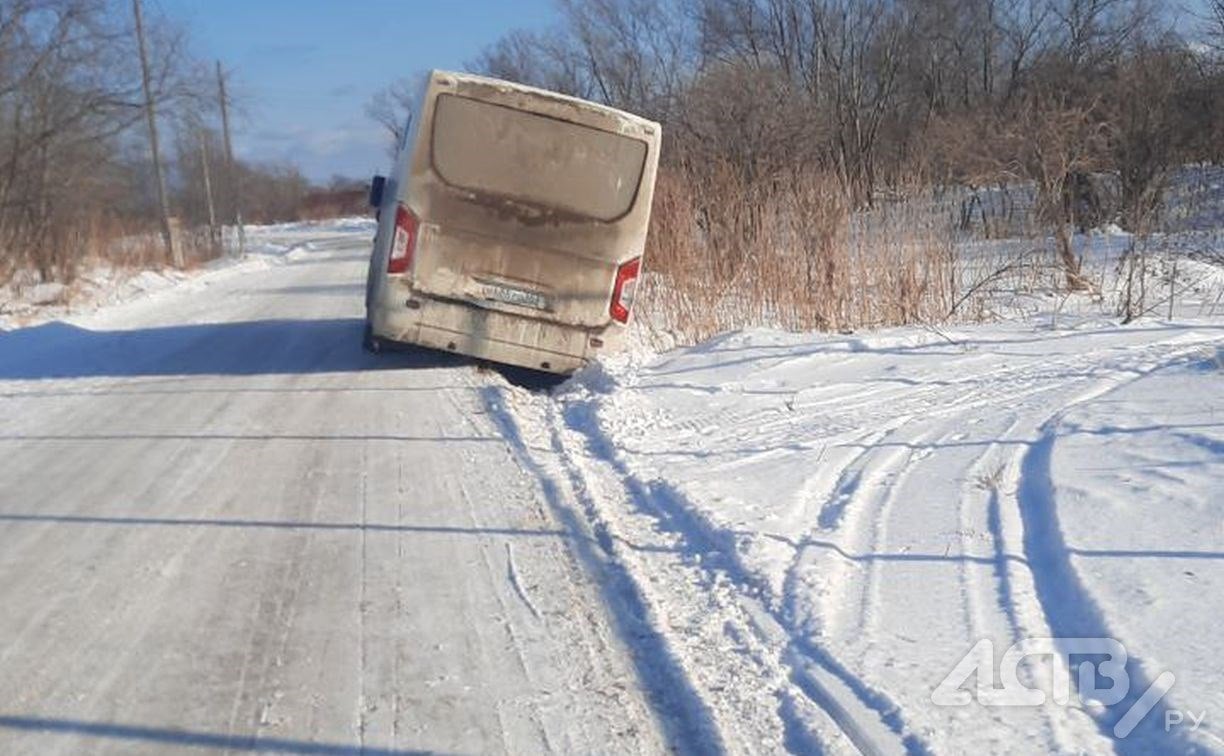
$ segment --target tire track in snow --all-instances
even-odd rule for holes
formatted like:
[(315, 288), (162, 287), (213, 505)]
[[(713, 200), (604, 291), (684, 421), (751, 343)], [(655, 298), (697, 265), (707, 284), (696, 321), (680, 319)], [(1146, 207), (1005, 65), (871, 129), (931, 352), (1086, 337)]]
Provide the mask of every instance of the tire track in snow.
[[(562, 413), (565, 426), (582, 437), (592, 458), (612, 468), (634, 505), (654, 516), (662, 529), (675, 534), (685, 545), (685, 553), (706, 555), (699, 563), (704, 570), (721, 572), (742, 588), (737, 595), (740, 604), (756, 621), (759, 630), (769, 636), (786, 639), (781, 660), (791, 669), (793, 682), (836, 723), (850, 741), (863, 753), (901, 752), (924, 755), (929, 749), (907, 726), (898, 707), (885, 693), (871, 688), (819, 644), (797, 631), (781, 612), (755, 597), (770, 595), (764, 580), (746, 567), (739, 558), (733, 535), (704, 520), (678, 491), (662, 480), (643, 482), (632, 473), (618, 457), (610, 439), (603, 433), (590, 405), (575, 402)], [(863, 721), (863, 713), (851, 714), (853, 708), (878, 718), (878, 723)], [(888, 739), (881, 740), (881, 729)]]
[[(970, 466), (968, 479), (962, 482), (962, 491), (958, 501), (958, 513), (960, 552), (964, 556), (975, 551), (971, 534), (976, 521), (969, 519), (969, 507), (980, 505), (980, 501), (970, 505), (971, 497), (965, 487), (986, 492), (987, 528), (991, 542), (991, 552), (995, 563), (992, 567), (998, 608), (1004, 612), (1012, 642), (1019, 640), (1021, 633), (1008, 566), (1012, 556), (1008, 554), (1002, 520), (1002, 506), (1000, 494), (1006, 462), (995, 463), (1005, 445), (1001, 440), (989, 444)], [(963, 596), (962, 609), (970, 636), (976, 638), (984, 637), (980, 593), (982, 588), (977, 577), (979, 570), (970, 561), (962, 561), (958, 574)], [(1013, 416), (1000, 434), (1000, 439), (1012, 439), (1020, 424), (1019, 417)]]
[[(889, 473), (896, 476), (884, 494), (885, 500), (875, 511), (871, 540), (879, 546), (889, 506), (889, 497), (895, 497), (902, 479), (925, 457), (909, 443), (897, 443), (880, 464), (873, 464), (872, 456), (880, 451), (878, 439), (868, 443), (855, 439), (861, 450), (846, 467), (863, 461), (858, 472), (848, 474), (843, 467), (831, 504), (822, 509), (824, 527), (842, 525), (852, 538), (863, 540), (865, 536), (858, 521), (871, 514), (853, 505), (854, 495), (875, 479), (880, 486)], [(910, 411), (921, 410), (929, 415), (947, 415), (964, 412), (967, 406), (988, 406), (998, 401), (995, 396), (972, 395), (949, 406), (943, 399), (948, 387), (942, 384), (937, 388), (910, 394), (903, 410)], [(809, 561), (808, 555), (818, 542), (813, 535), (811, 531), (804, 544), (789, 544), (796, 549), (796, 555), (787, 571), (783, 600), (791, 636), (795, 635), (794, 628), (801, 623), (811, 629), (811, 614), (805, 617), (798, 607), (797, 575)], [(849, 686), (865, 700), (875, 700), (874, 693), (822, 648), (806, 648), (809, 656), (838, 671), (842, 678), (855, 681)], [(865, 581), (861, 585), (858, 616), (859, 625), (865, 625), (864, 617), (869, 613), (873, 582)], [(894, 402), (890, 407), (881, 407), (877, 396), (872, 401), (855, 403), (863, 407), (878, 406), (880, 417), (896, 422), (898, 412)], [(846, 602), (826, 597), (822, 604), (833, 609), (820, 613), (826, 618), (841, 612)], [(834, 557), (831, 563), (840, 573), (854, 566), (850, 561)], [(836, 597), (843, 594), (847, 580), (830, 579)], [(737, 556), (734, 542), (719, 549), (733, 559)], [(878, 584), (880, 566), (872, 561), (867, 568)], [(685, 516), (692, 517), (691, 507), (681, 503), (674, 508)], [(1022, 374), (1022, 368), (1009, 367), (996, 372)], [(869, 466), (883, 471), (869, 477), (862, 471)], [(701, 417), (686, 421), (695, 427), (706, 423)], [(895, 432), (912, 418), (904, 417), (902, 423), (890, 429), (889, 433)], [(1035, 389), (1029, 387), (1025, 394), (1049, 390), (1043, 386)], [(595, 457), (608, 457), (609, 453), (596, 450)], [(890, 711), (895, 706), (889, 701), (883, 708)], [(706, 525), (706, 531), (717, 533), (717, 528)], [(637, 498), (658, 498), (656, 489), (650, 496)], [(903, 473), (896, 473), (897, 464), (902, 464)], [(932, 406), (939, 406), (939, 410), (932, 412)], [(754, 586), (753, 590), (759, 592), (761, 586)]]
[[(1059, 520), (1052, 474), (1053, 453), (1062, 416), (1074, 406), (1101, 397), (1141, 377), (1144, 373), (1121, 381), (1108, 381), (1065, 405), (1041, 426), (1037, 439), (1029, 444), (1020, 459), (1016, 498), (1024, 528), (1023, 539), (1025, 557), (1044, 619), (1057, 643), (1059, 639), (1090, 638), (1117, 638), (1092, 594), (1075, 569)], [(1167, 731), (1163, 724), (1168, 707), (1159, 700), (1127, 736), (1119, 738), (1115, 728), (1154, 682), (1146, 673), (1142, 662), (1132, 655), (1128, 657), (1125, 668), (1130, 688), (1121, 701), (1111, 706), (1086, 709), (1096, 721), (1103, 735), (1111, 739), (1118, 754), (1144, 754), (1157, 752), (1206, 753), (1200, 746), (1185, 737), (1184, 728)], [(1070, 674), (1071, 678), (1078, 687), (1078, 676)]]
[[(890, 532), (895, 528), (894, 511), (904, 496), (913, 496), (909, 482), (930, 462), (933, 446), (960, 440), (962, 424), (947, 420), (977, 407), (990, 406), (1000, 401), (995, 395), (945, 403), (941, 391), (924, 392), (918, 400), (940, 408), (915, 421), (890, 429), (889, 439), (912, 429), (904, 440), (882, 441), (861, 451), (862, 466), (875, 471), (862, 476), (859, 497), (847, 503), (850, 509), (840, 535), (856, 542), (849, 551), (839, 553), (828, 550), (827, 564), (835, 571), (829, 580), (836, 587), (822, 602), (827, 617), (843, 616), (841, 623), (830, 623), (829, 635), (843, 643), (852, 643), (865, 653), (878, 645), (881, 627), (899, 627), (905, 624), (884, 621), (893, 608), (883, 601), (883, 587), (888, 584), (887, 576), (894, 568), (905, 569), (916, 563), (904, 560), (908, 545), (890, 546)], [(1001, 555), (1001, 542), (990, 559), (976, 558), (959, 562), (957, 568), (964, 618), (971, 613), (965, 602), (977, 600), (964, 587), (966, 570), (979, 570), (987, 563), (997, 576), (1007, 557)], [(1049, 391), (1047, 386), (1032, 387), (1026, 384), (1022, 391), (1011, 392), (1003, 389), (990, 393), (1006, 396), (1006, 401), (1016, 401)], [(1009, 599), (999, 601), (1000, 610), (1014, 618), (1014, 610), (1007, 606), (1012, 591), (995, 583), (991, 591), (1005, 593)], [(936, 426), (945, 430), (938, 435), (914, 430), (932, 419), (940, 420)], [(907, 539), (923, 540), (930, 532), (909, 530), (909, 519), (901, 531)], [(876, 666), (863, 657), (857, 663), (860, 675)], [(972, 470), (997, 447), (992, 445), (967, 467)], [(898, 554), (900, 562), (872, 558), (872, 555)], [(792, 585), (793, 602), (802, 590)], [(846, 594), (857, 593), (857, 601), (847, 601)], [(846, 610), (851, 603), (858, 608), (853, 613)], [(998, 501), (993, 501), (997, 517)]]
[[(865, 551), (872, 554), (891, 553), (888, 545), (889, 519), (905, 484), (921, 463), (930, 457), (932, 453), (927, 446), (927, 434), (921, 433), (914, 436), (903, 466), (894, 472), (890, 484), (882, 497), (873, 517), (870, 547)], [(887, 568), (887, 563), (881, 560), (870, 560), (867, 566), (867, 576), (862, 582), (855, 634), (860, 637), (867, 637), (878, 633), (879, 617), (875, 607), (879, 606), (881, 575)], [(931, 443), (937, 444), (946, 440), (954, 434), (947, 432)]]
[[(1040, 465), (1034, 468), (1034, 453), (1051, 437), (1060, 417), (1074, 406), (1111, 392), (1193, 350), (1183, 344), (1196, 339), (1184, 335), (1154, 344), (1103, 347), (1063, 360), (1046, 363), (1027, 379), (1027, 387), (1015, 395), (1002, 394), (1002, 399), (1017, 407), (1017, 418), (971, 466), (971, 471), (983, 471), (982, 465), (1001, 444), (1021, 448), (1004, 467), (1014, 470), (1010, 478), (1015, 497), (1004, 497), (999, 484), (991, 485), (987, 501), (987, 525), (990, 536), (996, 601), (1015, 640), (1028, 636), (1111, 637), (1105, 629), (1080, 614), (1080, 622), (1063, 624), (1059, 617), (1050, 618), (1048, 606), (1059, 606), (1040, 597), (1040, 584), (1065, 585), (1071, 569), (1070, 560), (1055, 544), (1061, 538), (1050, 534), (1050, 522), (1036, 516), (1037, 509), (1025, 504), (1034, 499), (1029, 483), (1040, 478)], [(1023, 568), (1037, 589), (1042, 625), (1026, 629), (1011, 573)], [(1005, 501), (1016, 500), (1018, 525), (1021, 529), (1023, 556), (1007, 552), (1003, 518)], [(1069, 374), (1073, 377), (1070, 387), (1088, 385), (1070, 401), (1065, 399), (1052, 406), (1048, 400), (1040, 401), (1039, 397), (1056, 389), (1065, 393)], [(1086, 587), (1081, 585), (1076, 598), (1061, 597), (1082, 608), (1093, 602)], [(1066, 560), (1065, 568), (1056, 578), (1044, 574), (1050, 559), (1055, 562)], [(1049, 709), (1045, 713), (1052, 737), (1059, 741), (1060, 723)], [(1101, 372), (1083, 368), (1098, 367), (1104, 355), (1122, 353)], [(968, 591), (968, 603), (979, 606), (980, 591)], [(1038, 548), (1045, 556), (1033, 563), (1032, 548)], [(1054, 515), (1052, 503), (1041, 514)], [(1022, 428), (1034, 428), (1030, 433), (1018, 433)], [(1131, 742), (1131, 751), (1142, 752), (1144, 747), (1135, 748)], [(943, 414), (962, 408), (951, 406)], [(1065, 383), (1055, 382), (1061, 376)], [(1044, 460), (1049, 460), (1048, 448)]]
[[(1113, 375), (1128, 374), (1120, 364), (1135, 354), (1135, 347), (1112, 346), (1080, 353), (1067, 359), (1045, 359), (1038, 355), (1022, 355), (1006, 368), (977, 375), (974, 381), (931, 381), (936, 386), (907, 393), (906, 400), (881, 400), (879, 396), (856, 404), (869, 411), (862, 421), (869, 424), (908, 411), (922, 411), (924, 417), (948, 422), (1004, 404), (1024, 404), (1028, 411), (1050, 404), (1047, 395), (1100, 377), (1099, 365), (1109, 363)], [(609, 465), (624, 481), (630, 499), (653, 513), (661, 528), (679, 536), (689, 553), (711, 554), (717, 558), (698, 560), (704, 569), (727, 574), (739, 588), (741, 603), (766, 613), (763, 624), (780, 618), (770, 612), (763, 582), (737, 548), (735, 533), (711, 521), (673, 485), (635, 478), (594, 416), (594, 404), (578, 408), (591, 416), (583, 419), (566, 418), (567, 429), (585, 437), (591, 460)], [(893, 702), (866, 685), (813, 640), (801, 638), (807, 645), (797, 642), (793, 615), (778, 624), (786, 637), (785, 654), (793, 670), (813, 665), (851, 689), (858, 705), (866, 705), (881, 719), (895, 716), (888, 726), (895, 736), (906, 731)], [(989, 584), (991, 591), (1000, 597), (1012, 595), (1010, 582), (1004, 583), (999, 566), (1013, 559), (1002, 552), (1005, 499), (996, 498), (986, 517), (995, 539), (992, 555), (974, 563), (994, 568), (996, 579)], [(851, 522), (858, 509), (848, 500), (825, 521), (847, 532), (862, 532)], [(911, 468), (923, 461), (905, 444), (895, 444), (893, 450), (879, 448), (886, 445), (875, 442), (873, 452), (893, 451), (896, 461), (888, 470), (904, 463)], [(794, 681), (814, 700), (819, 702), (829, 691), (813, 685), (797, 670)], [(682, 420), (679, 425), (697, 430), (707, 425), (711, 412)], [(851, 480), (842, 468), (838, 478), (848, 486)], [(853, 721), (847, 722), (848, 731), (861, 734)], [(873, 535), (886, 537), (888, 522)], [(892, 495), (897, 495), (898, 481), (892, 481)], [(797, 562), (792, 560), (787, 576), (794, 572)], [(999, 604), (1008, 604), (1007, 598), (997, 598)], [(866, 479), (858, 478), (858, 491)], [(826, 711), (837, 708), (826, 703)], [(880, 515), (887, 521), (888, 510)]]
[[(969, 476), (962, 484), (962, 493), (958, 502), (960, 556), (972, 555), (976, 551), (971, 534), (978, 522), (968, 518), (968, 507), (981, 505), (980, 497), (972, 497), (967, 489), (985, 493), (986, 525), (990, 541), (991, 574), (989, 582), (981, 579), (982, 563), (964, 558), (958, 564), (958, 581), (961, 591), (961, 611), (970, 639), (998, 637), (997, 619), (1002, 615), (1007, 647), (1023, 639), (1021, 621), (1017, 614), (1017, 599), (1010, 570), (1020, 557), (1008, 552), (1003, 523), (1003, 476), (1008, 462), (997, 462), (1004, 446), (1008, 445), (1021, 425), (1020, 416), (1013, 416), (999, 435), (1001, 441), (990, 443), (969, 468)], [(1043, 709), (1040, 717), (1050, 737), (1044, 746), (1051, 752), (1067, 752), (1075, 747), (1060, 737), (1061, 729), (1048, 709)], [(1024, 660), (1024, 674), (1032, 675), (1028, 660)], [(983, 597), (988, 592), (994, 594), (995, 602), (985, 601)]]
[[(649, 701), (674, 747), (681, 753), (723, 752), (725, 747), (706, 706), (663, 637), (648, 621), (651, 614), (648, 601), (627, 568), (616, 559), (612, 535), (599, 518), (581, 480), (572, 479), (575, 473), (571, 470), (569, 480), (560, 479), (536, 459), (520, 428), (515, 412), (507, 406), (505, 388), (494, 385), (478, 388), (479, 396), (494, 425), (505, 439), (518, 463), (538, 481), (544, 498), (558, 521), (573, 537), (575, 555), (589, 573), (594, 575), (605, 600), (609, 605), (611, 623), (632, 650), (631, 656)], [(582, 510), (574, 511), (566, 497), (573, 496)]]
[(891, 428), (880, 432), (869, 434), (854, 441), (861, 447), (839, 472), (836, 482), (817, 515), (817, 525), (819, 530), (835, 530), (840, 524), (847, 508), (854, 496), (861, 488), (865, 469), (870, 458), (872, 448), (895, 432), (897, 428)]
[[(850, 474), (856, 485), (839, 493), (843, 501), (836, 502), (836, 519), (831, 528), (818, 527), (809, 531), (799, 542), (783, 539), (797, 551), (786, 577), (791, 590), (786, 600), (791, 609), (790, 623), (795, 627), (811, 631), (821, 628), (823, 634), (836, 639), (846, 635), (845, 625), (852, 619), (847, 617), (848, 596), (852, 585), (858, 578), (855, 571), (861, 569), (857, 561), (845, 558), (847, 553), (864, 553), (862, 546), (866, 539), (864, 519), (872, 516), (873, 507), (869, 502), (855, 503), (878, 494), (896, 463), (911, 452), (903, 446), (890, 447), (880, 454), (877, 443), (865, 447), (856, 459), (857, 471)], [(818, 614), (818, 618), (799, 614), (801, 588), (807, 585), (801, 575), (818, 569), (826, 588), (811, 610)], [(849, 550), (829, 547), (843, 539), (853, 541)], [(861, 599), (856, 604), (862, 608)], [(861, 611), (854, 616), (861, 618)]]
[[(871, 448), (884, 439), (895, 429), (865, 434), (854, 439), (863, 445), (839, 469), (828, 472), (837, 474), (831, 489), (825, 493), (822, 504), (817, 512), (817, 527), (809, 531), (801, 542), (796, 543), (787, 538), (765, 534), (790, 547), (793, 553), (783, 573), (780, 601), (782, 614), (791, 626), (810, 632), (816, 632), (831, 622), (828, 602), (819, 599), (812, 603), (808, 593), (801, 588), (808, 587), (802, 575), (813, 567), (813, 562), (819, 557), (810, 552), (818, 536), (839, 526), (854, 495), (861, 489), (867, 464), (870, 460)], [(801, 500), (811, 499), (811, 491), (801, 491)], [(840, 606), (840, 602), (832, 602), (833, 606)], [(823, 479), (827, 475), (817, 475)]]
[[(1150, 365), (1152, 353), (1177, 352), (1176, 339), (1169, 343), (1137, 347), (1099, 349), (1072, 358), (1040, 365), (1036, 371), (1009, 370), (1008, 380), (999, 382), (965, 401), (951, 400), (930, 413), (929, 418), (949, 419), (968, 416), (973, 409), (1004, 404), (1021, 407), (1021, 415), (1031, 417), (1036, 413), (1048, 417), (1049, 394), (1054, 391), (1067, 391), (1066, 375), (1074, 375), (1071, 385), (1088, 383), (1092, 387), (1080, 398), (1068, 403), (1059, 402), (1058, 415), (1075, 404), (1114, 389), (1120, 383), (1138, 379)], [(992, 569), (995, 576), (993, 583), (998, 605), (1016, 638), (1022, 635), (1011, 578), (1011, 563), (1017, 560), (1005, 552), (1002, 518), (1003, 500), (996, 489), (987, 499), (987, 524), (993, 540)], [(887, 509), (899, 494), (906, 478), (913, 474), (915, 458), (911, 457), (898, 472), (881, 511), (882, 532), (887, 535)], [(886, 566), (871, 562), (866, 596), (871, 597), (879, 585)], [(1120, 351), (1121, 356), (1102, 372), (1087, 369), (1099, 363), (1103, 355)], [(1022, 420), (1012, 425), (1012, 432), (1004, 434), (1002, 443), (1026, 446), (1031, 442), (1015, 438), (1014, 430), (1022, 424)], [(872, 625), (861, 625), (854, 637), (872, 638), (879, 635)], [(1047, 709), (1044, 715), (1049, 723), (1051, 736), (1057, 738), (1058, 728)], [(887, 546), (877, 537), (871, 553), (883, 553)], [(863, 611), (869, 614), (876, 601), (863, 603)], [(1056, 629), (1053, 634), (1065, 637), (1077, 636)], [(1098, 633), (1091, 637), (1111, 637)], [(1033, 427), (1041, 421), (1032, 421)]]

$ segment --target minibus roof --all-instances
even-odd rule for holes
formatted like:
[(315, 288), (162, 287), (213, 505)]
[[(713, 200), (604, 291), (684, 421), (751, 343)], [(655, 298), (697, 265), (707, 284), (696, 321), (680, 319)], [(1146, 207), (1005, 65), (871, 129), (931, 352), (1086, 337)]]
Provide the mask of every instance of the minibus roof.
[(568, 103), (595, 113), (622, 119), (639, 127), (648, 134), (657, 134), (659, 129), (658, 123), (631, 113), (587, 100), (527, 85), (475, 74), (434, 69), (430, 76), (432, 81), (445, 84), (447, 79), (457, 84), (467, 82), (488, 86), (507, 92), (521, 92), (558, 102)]

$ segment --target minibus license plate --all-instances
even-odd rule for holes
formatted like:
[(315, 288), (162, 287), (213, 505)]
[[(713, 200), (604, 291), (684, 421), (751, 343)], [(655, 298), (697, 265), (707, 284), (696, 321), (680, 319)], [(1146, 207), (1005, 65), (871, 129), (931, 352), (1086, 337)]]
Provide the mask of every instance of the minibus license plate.
[(546, 298), (538, 293), (516, 288), (494, 284), (485, 284), (484, 291), (486, 298), (514, 305), (543, 310), (549, 309)]

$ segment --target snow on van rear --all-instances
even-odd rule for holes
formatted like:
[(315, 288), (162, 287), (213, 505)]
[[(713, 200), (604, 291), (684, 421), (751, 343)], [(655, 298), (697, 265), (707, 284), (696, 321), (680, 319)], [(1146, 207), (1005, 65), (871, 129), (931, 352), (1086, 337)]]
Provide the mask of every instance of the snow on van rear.
[[(1216, 651), (1224, 602), (1224, 527), (1219, 498), (1224, 488), (1224, 328), (1218, 320), (1130, 324), (1064, 319), (1059, 329), (1018, 324), (973, 327), (941, 334), (910, 327), (859, 338), (746, 331), (656, 357), (639, 367), (613, 362), (588, 369), (561, 391), (556, 404), (518, 396), (517, 407), (532, 406), (540, 444), (550, 436), (587, 491), (589, 513), (641, 588), (658, 626), (696, 684), (732, 750), (794, 748), (796, 733), (809, 733), (824, 748), (951, 752), (1039, 751), (1144, 752), (1224, 749), (1224, 662)], [(1128, 653), (1129, 696), (1112, 708), (1090, 699), (1033, 706), (939, 705), (932, 694), (979, 641), (991, 641), (995, 660), (1018, 641), (1051, 637), (1117, 639)], [(1167, 671), (1177, 680), (1126, 738), (1114, 732), (1121, 717)], [(1038, 653), (1020, 664), (1019, 680), (1043, 690), (1067, 671), (1058, 654)]]

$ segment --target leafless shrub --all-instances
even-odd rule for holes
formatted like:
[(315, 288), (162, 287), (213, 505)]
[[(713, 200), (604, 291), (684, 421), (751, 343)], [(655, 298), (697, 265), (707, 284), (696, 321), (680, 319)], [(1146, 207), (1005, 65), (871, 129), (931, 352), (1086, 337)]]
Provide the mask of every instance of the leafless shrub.
[(952, 228), (946, 216), (931, 211), (931, 203), (881, 200), (873, 210), (854, 211), (836, 176), (798, 173), (781, 180), (750, 182), (729, 165), (703, 166), (699, 175), (664, 171), (657, 188), (648, 255), (655, 281), (646, 288), (642, 311), (650, 313), (651, 325), (683, 339), (701, 339), (722, 331), (755, 325), (843, 331), (904, 323), (941, 321), (952, 306), (955, 285)]

